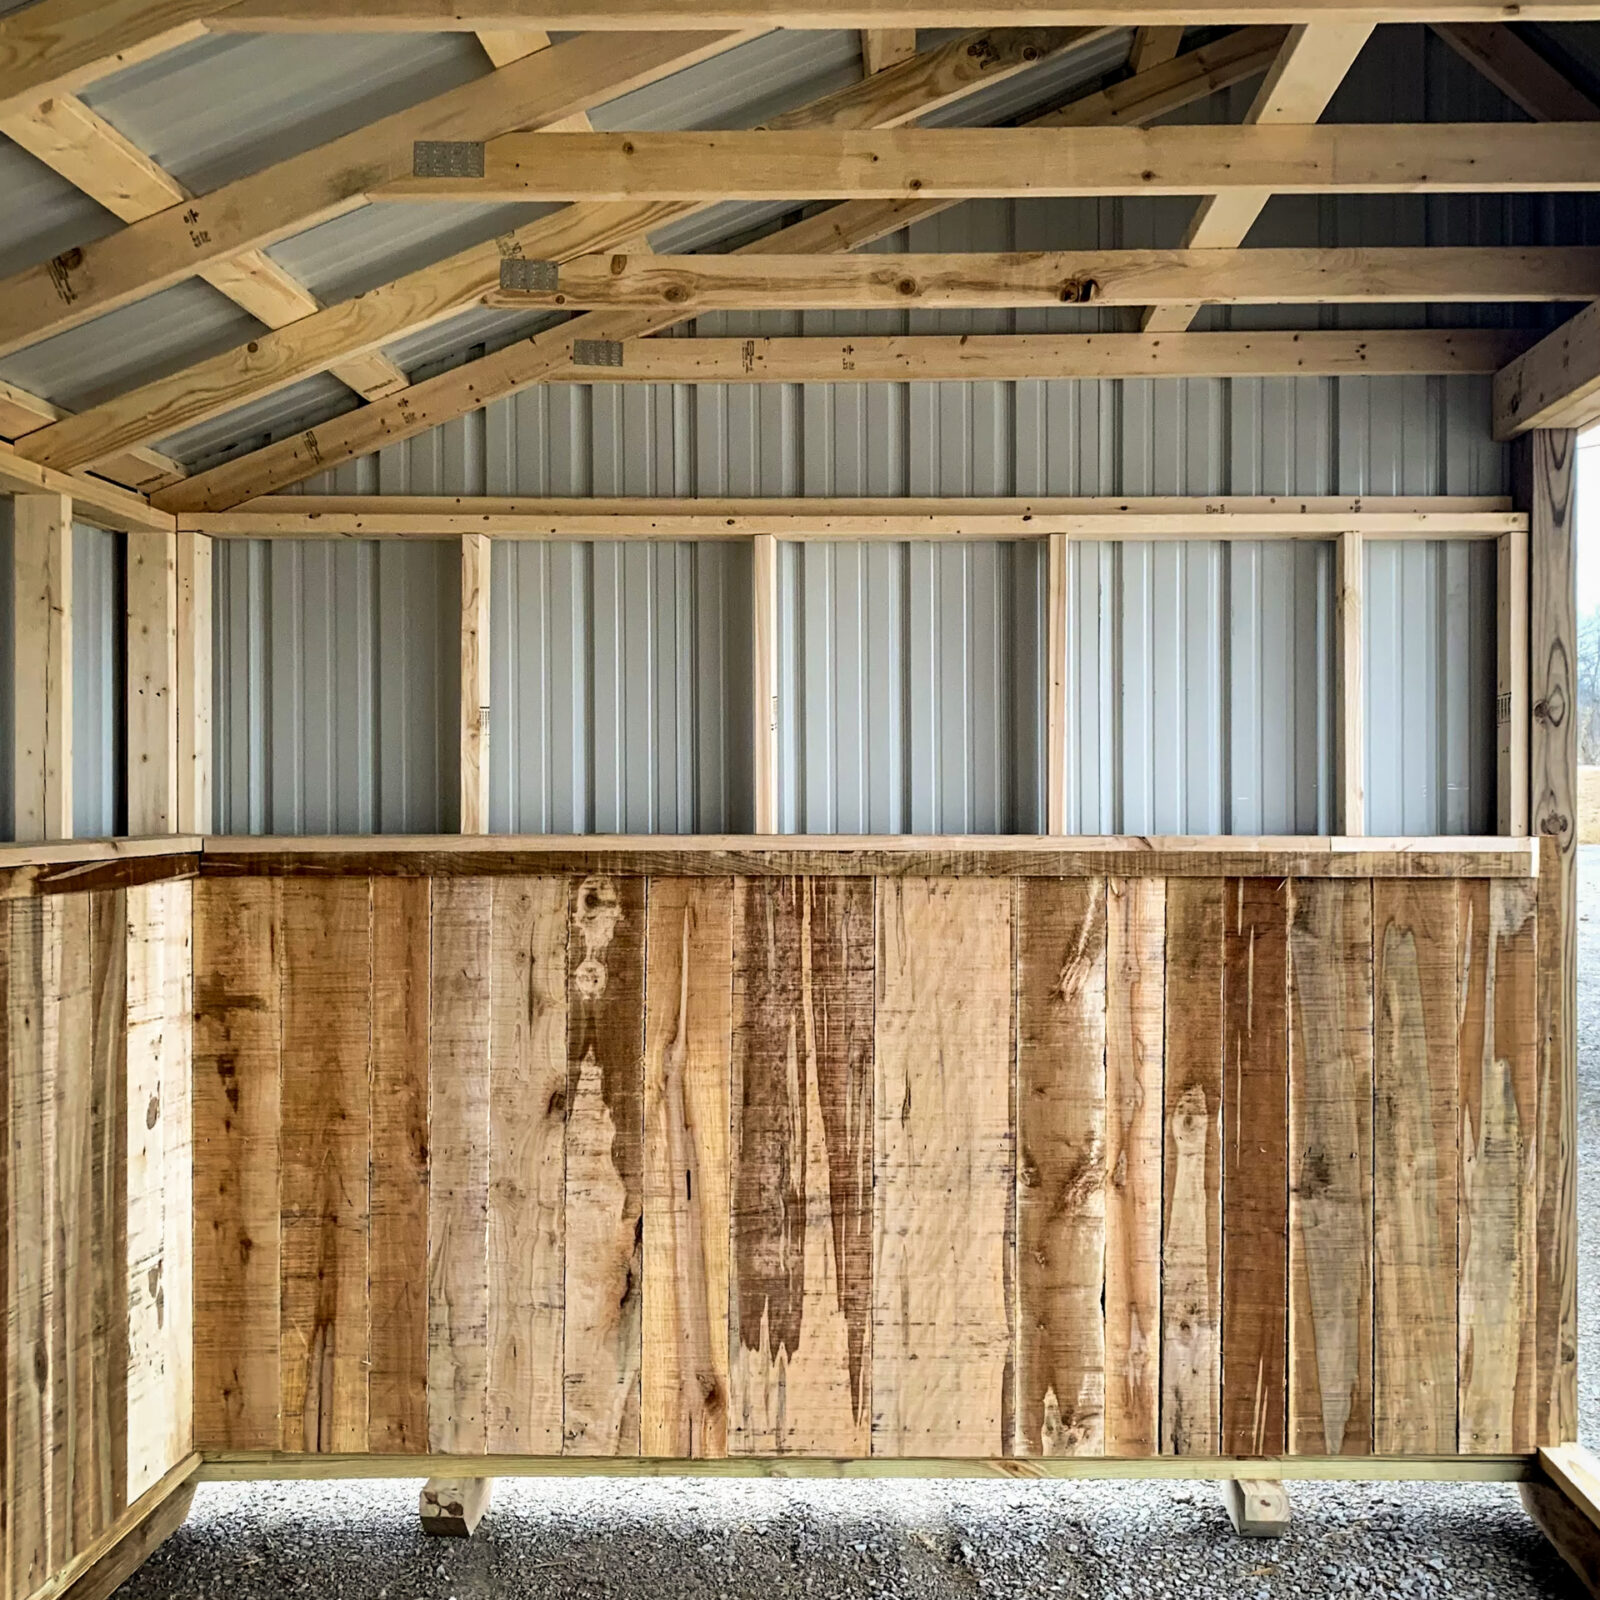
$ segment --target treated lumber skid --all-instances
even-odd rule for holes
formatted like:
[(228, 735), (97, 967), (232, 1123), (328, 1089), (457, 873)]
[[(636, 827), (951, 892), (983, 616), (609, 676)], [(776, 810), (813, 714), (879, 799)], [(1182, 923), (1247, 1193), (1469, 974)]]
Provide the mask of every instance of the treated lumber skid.
[(1291, 1513), (1290, 1499), (1281, 1482), (1255, 1479), (1228, 1479), (1219, 1484), (1221, 1500), (1236, 1534), (1257, 1538), (1280, 1538), (1288, 1532)]
[(423, 1532), (434, 1536), (470, 1538), (491, 1504), (493, 1478), (477, 1476), (458, 1478), (432, 1477), (419, 1492), (419, 1515)]
[(1574, 1442), (1539, 1451), (1537, 1475), (1519, 1486), (1524, 1507), (1591, 1595), (1600, 1597), (1600, 1464), (1592, 1452)]

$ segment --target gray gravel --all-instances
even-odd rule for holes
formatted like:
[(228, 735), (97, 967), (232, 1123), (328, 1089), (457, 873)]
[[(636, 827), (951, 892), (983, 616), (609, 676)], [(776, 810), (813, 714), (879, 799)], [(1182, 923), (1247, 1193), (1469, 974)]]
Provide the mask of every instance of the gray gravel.
[[(416, 1481), (201, 1486), (189, 1523), (118, 1593), (122, 1600), (254, 1600), (304, 1593), (353, 1600), (467, 1600), (557, 1596), (586, 1600), (666, 1600), (704, 1594), (754, 1600), (973, 1600), (1172, 1597), (1382, 1596), (1405, 1600), (1463, 1597), (1577, 1596), (1579, 1591), (1523, 1514), (1513, 1488), (1495, 1485), (1295, 1485), (1293, 1532), (1281, 1542), (1235, 1539), (1210, 1485), (1160, 1483), (771, 1483), (742, 1480), (499, 1480), (493, 1508), (472, 1542), (438, 1541), (417, 1532)], [(1580, 870), (1580, 1213), (1600, 1218), (1600, 852), (1584, 847)], [(1580, 1249), (1581, 1343), (1586, 1353), (1600, 1348), (1600, 1261)], [(1588, 1360), (1581, 1370), (1581, 1434), (1600, 1446), (1600, 1361)]]

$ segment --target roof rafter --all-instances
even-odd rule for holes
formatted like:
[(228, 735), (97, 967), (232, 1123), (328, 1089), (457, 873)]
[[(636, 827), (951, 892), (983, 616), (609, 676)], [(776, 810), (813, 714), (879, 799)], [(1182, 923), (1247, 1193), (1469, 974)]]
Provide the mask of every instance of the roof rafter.
[[(145, 494), (182, 479), (187, 475), (183, 465), (148, 446), (134, 446), (95, 464), (95, 473), (129, 489)], [(71, 415), (69, 411), (6, 381), (0, 380), (0, 442), (15, 442)]]

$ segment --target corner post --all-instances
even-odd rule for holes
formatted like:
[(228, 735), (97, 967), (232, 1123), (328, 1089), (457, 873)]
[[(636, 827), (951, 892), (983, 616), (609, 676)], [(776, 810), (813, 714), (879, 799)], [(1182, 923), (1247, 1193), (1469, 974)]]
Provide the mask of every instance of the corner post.
[(21, 843), (73, 838), (72, 500), (60, 494), (16, 495), (13, 504), (14, 634), (13, 707), (15, 837)]
[(158, 531), (130, 531), (127, 536), (127, 780), (128, 835), (155, 836), (177, 832), (179, 811), (179, 643), (177, 560), (177, 534)]
[(212, 831), (213, 746), (212, 739), (213, 554), (211, 537), (181, 530), (176, 536), (178, 698), (178, 763), (177, 832), (204, 835)]

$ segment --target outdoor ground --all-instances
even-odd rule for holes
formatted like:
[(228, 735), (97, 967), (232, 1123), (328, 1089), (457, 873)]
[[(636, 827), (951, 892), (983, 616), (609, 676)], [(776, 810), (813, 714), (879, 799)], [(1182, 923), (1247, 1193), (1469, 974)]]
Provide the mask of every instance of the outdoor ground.
[[(792, 1483), (616, 1480), (499, 1480), (493, 1509), (471, 1542), (428, 1540), (417, 1530), (417, 1482), (202, 1486), (189, 1522), (119, 1594), (120, 1600), (261, 1600), (300, 1593), (349, 1600), (508, 1600), (545, 1596), (592, 1600), (665, 1600), (701, 1595), (743, 1600), (971, 1600), (1038, 1600), (1297, 1596), (1478, 1597), (1578, 1596), (1579, 1591), (1522, 1512), (1514, 1487), (1490, 1485), (1293, 1486), (1294, 1530), (1284, 1541), (1235, 1539), (1210, 1485), (1152, 1483)], [(1600, 846), (1585, 846), (1580, 863), (1579, 1134), (1581, 1405), (1581, 1437), (1600, 1447), (1600, 1212)]]

